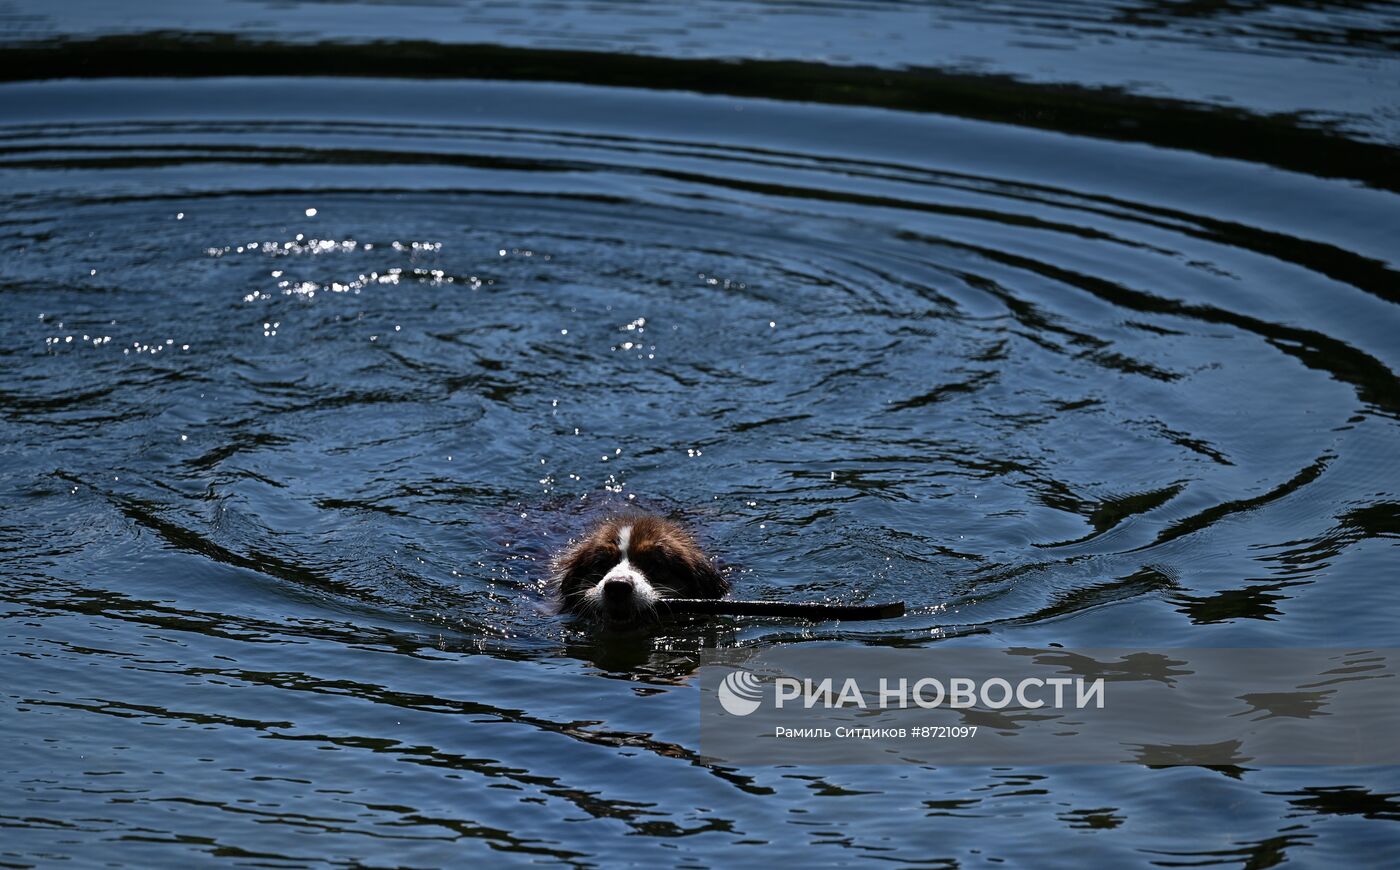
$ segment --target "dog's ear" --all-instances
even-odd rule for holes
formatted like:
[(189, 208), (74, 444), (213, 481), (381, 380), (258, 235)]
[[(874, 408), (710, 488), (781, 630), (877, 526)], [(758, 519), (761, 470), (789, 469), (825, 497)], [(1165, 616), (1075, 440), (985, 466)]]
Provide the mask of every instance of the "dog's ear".
[(699, 598), (720, 598), (728, 592), (728, 582), (715, 565), (698, 547), (687, 541), (687, 545), (672, 553), (673, 558), (677, 558), (684, 567), (689, 588), (684, 594)]
[(577, 609), (586, 592), (602, 578), (614, 561), (606, 548), (590, 538), (579, 542), (568, 548), (555, 559), (552, 568), (552, 590), (562, 610), (569, 611)]
[(704, 598), (720, 598), (729, 592), (729, 584), (727, 580), (711, 560), (697, 553), (695, 572), (698, 596)]
[(668, 528), (668, 533), (663, 540), (663, 547), (670, 558), (684, 569), (687, 588), (685, 595), (700, 598), (720, 598), (728, 592), (729, 584), (711, 559), (707, 557), (692, 535), (681, 527), (673, 525)]

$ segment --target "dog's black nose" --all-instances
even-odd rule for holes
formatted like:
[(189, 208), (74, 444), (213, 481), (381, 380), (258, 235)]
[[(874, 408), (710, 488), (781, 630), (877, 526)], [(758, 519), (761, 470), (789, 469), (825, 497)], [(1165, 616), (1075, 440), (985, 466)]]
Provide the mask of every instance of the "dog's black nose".
[(602, 593), (604, 600), (610, 602), (624, 602), (633, 595), (633, 585), (629, 580), (614, 579), (604, 582)]

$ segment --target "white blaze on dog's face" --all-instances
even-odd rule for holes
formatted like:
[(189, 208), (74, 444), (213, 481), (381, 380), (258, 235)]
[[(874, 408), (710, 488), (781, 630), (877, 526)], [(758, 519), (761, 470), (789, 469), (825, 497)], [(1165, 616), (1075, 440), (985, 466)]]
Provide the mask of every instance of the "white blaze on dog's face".
[(653, 516), (639, 515), (608, 520), (595, 526), (585, 538), (561, 554), (554, 562), (553, 588), (561, 610), (616, 623), (630, 623), (653, 615), (658, 601), (664, 598), (714, 598), (723, 595), (728, 585), (686, 532), (671, 522)]
[(629, 560), (629, 550), (633, 526), (629, 524), (618, 529), (616, 543), (621, 558), (598, 582), (588, 589), (584, 596), (592, 607), (613, 621), (625, 621), (640, 611), (648, 611), (654, 608), (658, 595), (648, 578)]

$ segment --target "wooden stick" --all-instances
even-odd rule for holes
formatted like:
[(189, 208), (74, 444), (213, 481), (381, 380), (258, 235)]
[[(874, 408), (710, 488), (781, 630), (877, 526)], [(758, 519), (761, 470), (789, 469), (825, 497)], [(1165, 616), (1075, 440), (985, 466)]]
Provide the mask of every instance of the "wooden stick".
[(814, 621), (833, 620), (874, 620), (901, 617), (906, 611), (902, 601), (870, 605), (843, 605), (797, 602), (777, 602), (754, 600), (701, 599), (678, 599), (664, 598), (657, 602), (658, 610), (667, 610), (674, 614), (743, 615), (781, 617), (797, 617)]

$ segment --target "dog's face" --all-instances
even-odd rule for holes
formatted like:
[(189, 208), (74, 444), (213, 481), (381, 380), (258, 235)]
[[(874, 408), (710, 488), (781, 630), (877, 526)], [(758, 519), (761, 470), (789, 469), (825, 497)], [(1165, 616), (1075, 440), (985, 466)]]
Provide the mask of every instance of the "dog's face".
[(727, 591), (727, 583), (684, 530), (658, 517), (644, 515), (611, 519), (598, 525), (582, 540), (557, 557), (554, 566), (555, 591), (562, 611), (595, 617), (609, 623), (623, 624), (641, 621), (652, 616), (660, 598), (718, 598)]

